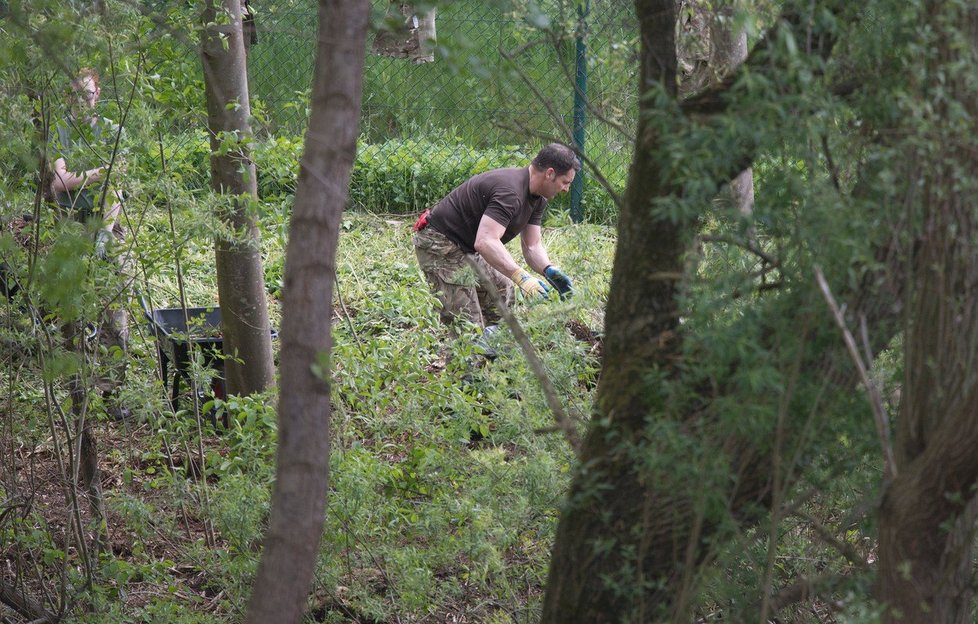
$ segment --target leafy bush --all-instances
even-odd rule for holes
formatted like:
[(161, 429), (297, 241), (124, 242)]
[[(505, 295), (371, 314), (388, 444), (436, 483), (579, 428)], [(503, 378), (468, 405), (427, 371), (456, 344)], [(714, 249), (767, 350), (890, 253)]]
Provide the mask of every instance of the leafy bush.
[(358, 152), (351, 183), (351, 201), (357, 206), (369, 212), (392, 213), (416, 213), (433, 204), (470, 176), (493, 168), (522, 166), (530, 159), (516, 148), (478, 150), (459, 144), (443, 144), (422, 140), (406, 139), (371, 145), (363, 145)]
[(165, 164), (166, 181), (189, 191), (198, 191), (209, 188), (209, 163), (210, 147), (206, 129), (196, 129), (177, 133), (163, 134), (153, 143), (138, 143), (132, 146), (130, 167), (133, 171), (144, 172), (160, 172), (162, 167), (161, 158)]
[[(488, 149), (472, 148), (453, 137), (436, 137), (417, 139), (395, 139), (380, 143), (359, 145), (351, 177), (350, 207), (375, 214), (415, 214), (432, 205), (469, 177), (493, 168), (526, 166), (533, 156), (516, 146)], [(289, 199), (295, 193), (297, 173), (303, 147), (303, 137), (296, 135), (281, 135), (254, 142), (252, 154), (257, 166), (259, 196), (266, 202)], [(205, 130), (198, 130), (163, 136), (162, 152), (169, 180), (192, 193), (208, 188), (209, 144)], [(617, 219), (617, 209), (612, 198), (594, 178), (589, 176), (586, 182), (582, 202), (583, 215), (587, 222), (609, 224)], [(160, 171), (160, 145), (153, 144), (136, 148), (133, 157), (141, 171)], [(570, 205), (570, 194), (562, 194), (552, 201), (550, 216), (567, 212)], [(621, 192), (625, 181), (612, 179), (611, 183)]]
[(290, 136), (284, 135), (257, 142), (253, 146), (252, 156), (257, 166), (259, 196), (265, 199), (292, 195), (295, 191), (296, 179), (303, 148), (303, 138), (299, 135)]
[[(453, 138), (432, 137), (419, 139), (395, 139), (376, 144), (360, 143), (352, 174), (350, 193), (350, 206), (372, 213), (385, 214), (415, 214), (432, 205), (469, 177), (493, 168), (526, 166), (533, 156), (516, 146), (488, 149), (472, 148)], [(301, 137), (278, 136), (255, 145), (254, 157), (258, 165), (259, 194), (266, 199), (294, 194), (298, 164), (302, 150)], [(584, 216), (589, 222), (610, 223), (617, 218), (617, 210), (612, 199), (596, 180), (590, 179), (586, 184), (582, 202)], [(569, 195), (565, 194), (554, 200), (551, 213), (566, 212), (569, 208)], [(623, 181), (612, 181), (620, 190)]]

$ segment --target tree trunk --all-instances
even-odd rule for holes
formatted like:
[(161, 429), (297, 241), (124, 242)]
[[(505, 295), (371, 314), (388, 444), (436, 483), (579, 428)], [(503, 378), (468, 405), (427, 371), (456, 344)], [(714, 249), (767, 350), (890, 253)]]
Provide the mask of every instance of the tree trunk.
[[(765, 439), (716, 432), (710, 412), (710, 400), (723, 396), (724, 388), (686, 388), (700, 399), (683, 402), (672, 394), (684, 369), (680, 320), (681, 285), (687, 269), (686, 254), (702, 214), (672, 214), (670, 198), (683, 197), (683, 182), (663, 173), (669, 158), (665, 133), (672, 130), (654, 106), (676, 96), (675, 0), (636, 0), (635, 5), (640, 28), (640, 104), (637, 139), (618, 227), (619, 235), (605, 318), (604, 354), (596, 407), (557, 531), (543, 606), (543, 624), (685, 621), (700, 568), (737, 522), (754, 522), (770, 503), (774, 486), (772, 468), (778, 452), (794, 452), (775, 446), (772, 435)], [(750, 165), (757, 146), (733, 145), (711, 180), (696, 179), (697, 188), (719, 189)], [(726, 110), (730, 76), (679, 105), (689, 116), (703, 119)], [(799, 326), (819, 335), (811, 340), (827, 345), (828, 320), (815, 325), (804, 310), (811, 306), (799, 289)], [(800, 33), (811, 32), (809, 14), (789, 3), (780, 21)], [(770, 75), (783, 70), (771, 58), (763, 40), (755, 49), (757, 61), (749, 70)], [(799, 370), (821, 372), (826, 361), (838, 360), (838, 352), (829, 350), (798, 364)], [(829, 55), (832, 38), (823, 33), (811, 38), (811, 54)], [(783, 443), (789, 447), (800, 424), (786, 423)], [(737, 123), (754, 124), (752, 109), (744, 109)], [(844, 395), (852, 394), (851, 378), (839, 379)], [(891, 284), (879, 283), (865, 293), (870, 297)], [(791, 405), (785, 409), (801, 414), (812, 408)], [(842, 11), (843, 3), (826, 3), (823, 8)], [(708, 118), (696, 130), (709, 131)], [(861, 310), (857, 297), (850, 309)]]
[(211, 180), (214, 191), (229, 202), (220, 208), (220, 217), (233, 234), (218, 237), (215, 247), (218, 290), (221, 308), (226, 384), (227, 392), (235, 394), (249, 394), (262, 391), (274, 383), (274, 367), (264, 279), (254, 205), (257, 200), (256, 169), (248, 154), (248, 143), (251, 139), (250, 115), (245, 52), (243, 43), (240, 0), (207, 0), (203, 14), (205, 26), (202, 38), (202, 57), (211, 143)]
[(311, 114), (297, 186), (285, 266), (284, 310), (281, 337), (281, 381), (279, 405), (279, 443), (270, 524), (264, 540), (265, 546), (250, 604), (247, 621), (255, 624), (269, 622), (286, 624), (301, 621), (319, 549), (326, 501), (330, 447), (330, 388), (331, 308), (336, 267), (335, 262), (341, 214), (348, 197), (349, 178), (355, 156), (361, 99), (365, 46), (370, 4), (367, 0), (320, 0), (318, 45)]
[[(98, 445), (92, 425), (92, 415), (88, 409), (88, 388), (84, 375), (79, 372), (72, 375), (68, 383), (71, 408), (75, 429), (73, 438), (78, 442), (69, 455), (77, 468), (77, 476), (84, 488), (91, 515), (93, 536), (92, 546), (90, 552), (95, 557), (104, 550), (107, 544), (107, 517), (101, 482)], [(80, 321), (70, 321), (63, 325), (62, 330), (66, 344), (83, 358), (88, 359), (86, 351), (84, 333)], [(74, 476), (75, 470), (74, 466), (70, 471)], [(80, 539), (86, 538), (81, 534)]]
[[(701, 0), (679, 0), (678, 7), (680, 12), (679, 31), (677, 46), (677, 60), (681, 75), (679, 91), (681, 96), (689, 95), (719, 81), (743, 63), (748, 57), (747, 34), (743, 31), (737, 32), (733, 31), (734, 19), (734, 9), (730, 6), (713, 7)], [(744, 217), (749, 217), (753, 212), (754, 197), (752, 168), (746, 168), (732, 180), (729, 189), (734, 203)]]
[(888, 486), (880, 511), (879, 599), (887, 606), (885, 622), (972, 623), (974, 526), (978, 515), (978, 454), (978, 293), (978, 243), (975, 239), (978, 186), (969, 172), (978, 171), (978, 156), (973, 139), (978, 133), (978, 95), (972, 76), (978, 50), (978, 9), (933, 2), (921, 9), (921, 21), (929, 24), (933, 42), (920, 48), (933, 51), (921, 89), (921, 101), (934, 104), (934, 112), (911, 120), (910, 130), (918, 133), (912, 151), (921, 161), (916, 169), (917, 187), (923, 189), (921, 204), (923, 228), (911, 283), (909, 324), (905, 334), (905, 379), (895, 442), (897, 477)]
[[(711, 23), (711, 33), (713, 42), (712, 51), (713, 63), (721, 74), (727, 74), (742, 64), (748, 57), (747, 34), (743, 31), (737, 32), (733, 31), (734, 17), (732, 7), (721, 8)], [(754, 199), (753, 176), (752, 168), (747, 168), (738, 174), (731, 182), (730, 187), (737, 209), (746, 217), (750, 217), (753, 213)]]
[(978, 251), (973, 240), (975, 202), (947, 196), (950, 177), (928, 184), (936, 193), (925, 199), (927, 216), (912, 300), (911, 318), (905, 341), (905, 383), (896, 439), (897, 477), (888, 485), (880, 512), (879, 598), (888, 608), (886, 622), (971, 623), (973, 540), (976, 513), (975, 487), (978, 482), (978, 458), (973, 451), (978, 445), (978, 379), (975, 374), (975, 355), (978, 351)]
[(101, 474), (98, 464), (99, 452), (91, 421), (91, 413), (82, 418), (76, 415), (76, 423), (81, 425), (78, 451), (79, 469), (80, 478), (86, 492), (92, 519), (93, 542), (91, 552), (96, 556), (107, 548), (107, 516), (101, 482)]
[[(653, 592), (642, 592), (634, 599), (622, 599), (620, 583), (638, 587), (669, 572), (663, 569), (642, 568), (649, 559), (644, 553), (636, 553), (631, 578), (622, 578), (623, 549), (629, 549), (646, 540), (634, 534), (637, 526), (655, 533), (655, 527), (649, 526), (649, 492), (633, 465), (630, 451), (655, 400), (645, 398), (649, 371), (672, 375), (672, 360), (680, 348), (676, 334), (679, 317), (677, 280), (684, 270), (683, 253), (688, 243), (684, 225), (667, 218), (649, 218), (650, 199), (667, 194), (653, 151), (658, 139), (645, 114), (640, 112), (637, 139), (618, 226), (619, 236), (606, 313), (603, 370), (615, 373), (602, 375), (598, 391), (598, 407), (581, 451), (580, 464), (588, 469), (577, 474), (559, 524), (551, 562), (542, 617), (543, 624), (649, 621), (656, 608)], [(641, 32), (639, 89), (643, 92), (658, 84), (671, 96), (676, 96), (675, 0), (637, 0), (635, 4)], [(610, 544), (611, 550), (597, 551), (597, 539)]]

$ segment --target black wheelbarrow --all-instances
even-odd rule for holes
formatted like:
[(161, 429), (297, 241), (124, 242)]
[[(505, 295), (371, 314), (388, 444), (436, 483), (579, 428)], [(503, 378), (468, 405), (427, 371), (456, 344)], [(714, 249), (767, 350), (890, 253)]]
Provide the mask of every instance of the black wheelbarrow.
[[(177, 411), (180, 392), (181, 379), (190, 380), (189, 369), (192, 348), (198, 348), (202, 354), (204, 366), (215, 371), (210, 388), (213, 398), (225, 399), (224, 362), (222, 354), (221, 314), (219, 306), (203, 307), (150, 309), (144, 299), (140, 296), (140, 302), (150, 325), (150, 331), (156, 336), (162, 379), (167, 385), (170, 365), (172, 369), (170, 400), (173, 410)], [(205, 392), (198, 388), (198, 397), (204, 399)]]

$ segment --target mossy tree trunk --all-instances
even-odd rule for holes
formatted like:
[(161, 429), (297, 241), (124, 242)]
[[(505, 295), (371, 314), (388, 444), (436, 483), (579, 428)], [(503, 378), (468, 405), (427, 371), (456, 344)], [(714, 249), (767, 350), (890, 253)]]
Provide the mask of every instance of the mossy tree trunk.
[(920, 14), (933, 38), (925, 48), (931, 55), (920, 75), (920, 106), (908, 126), (919, 136), (907, 158), (920, 161), (913, 172), (914, 187), (921, 189), (919, 208), (923, 225), (910, 284), (908, 325), (905, 331), (904, 385), (895, 441), (897, 476), (887, 487), (880, 512), (879, 600), (886, 605), (886, 622), (935, 622), (964, 624), (973, 621), (974, 530), (978, 512), (978, 301), (978, 188), (974, 176), (978, 163), (974, 137), (978, 135), (978, 94), (972, 70), (978, 56), (978, 7), (926, 1)]
[[(709, 206), (711, 189), (719, 190), (750, 166), (758, 146), (746, 140), (731, 147), (707, 178), (683, 181), (670, 174), (670, 144), (678, 139), (664, 111), (678, 112), (674, 126), (694, 128), (691, 132), (721, 135), (729, 114), (746, 127), (767, 122), (754, 116), (760, 107), (733, 108), (730, 91), (739, 76), (728, 75), (679, 103), (676, 98), (675, 0), (637, 0), (635, 4), (640, 30), (639, 117), (635, 149), (618, 226), (618, 241), (606, 312), (604, 353), (596, 406), (557, 530), (543, 609), (543, 624), (686, 621), (701, 568), (736, 523), (755, 523), (770, 504), (774, 490), (786, 488), (775, 480), (771, 467), (791, 441), (792, 423), (785, 424), (780, 447), (770, 438), (719, 434), (711, 417), (710, 400), (723, 396), (723, 388), (694, 389), (697, 400), (678, 400), (673, 394), (686, 370), (681, 320), (683, 293), (696, 231)], [(812, 14), (819, 10), (842, 11), (844, 4), (830, 1), (812, 10), (788, 3), (779, 23), (797, 37), (811, 32)], [(785, 70), (772, 47), (777, 43), (761, 40), (740, 71), (777, 76)], [(825, 57), (832, 51), (831, 34), (810, 35), (805, 53)], [(817, 323), (799, 309), (798, 332), (831, 330), (827, 315)], [(816, 371), (839, 351), (811, 355), (798, 365)], [(703, 201), (672, 212), (691, 186)], [(850, 395), (852, 378), (848, 377), (836, 382)], [(700, 458), (683, 456), (686, 447), (700, 451)], [(785, 81), (785, 90), (803, 88)], [(858, 296), (850, 309), (860, 310)]]
[[(654, 605), (645, 603), (645, 597), (654, 598), (655, 592), (640, 592), (638, 599), (624, 600), (614, 578), (633, 585), (671, 574), (654, 541), (658, 536), (671, 541), (671, 526), (678, 521), (692, 526), (693, 518), (678, 519), (666, 493), (659, 498), (633, 467), (630, 452), (658, 398), (647, 383), (650, 373), (671, 376), (680, 346), (676, 331), (679, 322), (678, 285), (684, 270), (683, 256), (690, 235), (689, 224), (653, 215), (651, 200), (672, 192), (658, 169), (654, 148), (660, 139), (649, 122), (647, 104), (640, 110), (637, 138), (618, 227), (618, 240), (605, 319), (606, 332), (597, 410), (579, 457), (582, 468), (577, 474), (560, 522), (551, 561), (542, 621), (547, 623), (649, 621)], [(675, 0), (635, 1), (641, 36), (639, 90), (644, 93), (657, 86), (669, 97), (676, 96)], [(623, 550), (636, 546), (650, 551), (634, 555), (639, 562), (630, 578), (622, 578)], [(658, 515), (650, 512), (669, 508), (669, 514)], [(608, 551), (599, 551), (600, 542), (610, 545)]]
[[(640, 118), (636, 148), (619, 226), (620, 234), (607, 310), (604, 361), (596, 408), (557, 532), (543, 612), (544, 623), (689, 621), (690, 589), (703, 567), (734, 531), (752, 527), (798, 475), (777, 477), (778, 456), (797, 439), (797, 419), (788, 407), (777, 428), (758, 438), (717, 434), (710, 404), (724, 395), (724, 387), (693, 388), (696, 401), (677, 401), (668, 383), (684, 374), (683, 329), (679, 321), (685, 267), (681, 260), (699, 216), (667, 211), (689, 189), (662, 172), (670, 157), (665, 109), (694, 120), (737, 112), (729, 90), (737, 76), (730, 76), (677, 104), (672, 101), (670, 2), (637, 1), (636, 8), (642, 33)], [(887, 622), (970, 622), (973, 597), (974, 526), (978, 517), (978, 413), (978, 260), (977, 149), (978, 96), (972, 74), (978, 55), (978, 8), (929, 0), (905, 7), (920, 16), (870, 22), (867, 27), (906, 27), (897, 40), (917, 55), (884, 68), (910, 84), (896, 87), (901, 114), (897, 119), (866, 108), (873, 127), (876, 159), (860, 161), (851, 199), (875, 213), (870, 268), (843, 293), (849, 320), (864, 324), (869, 355), (888, 343), (905, 313), (905, 380), (895, 443), (896, 477), (885, 485), (880, 511), (878, 590)], [(827, 394), (853, 393), (853, 377), (844, 369), (839, 337), (826, 333), (824, 319), (799, 311), (797, 330), (812, 332), (815, 349), (798, 357), (798, 377), (822, 379)], [(843, 24), (866, 16), (836, 1), (787, 5), (781, 23), (792, 27), (795, 42), (814, 32), (812, 17), (833, 12)], [(827, 91), (866, 104), (857, 83), (882, 70), (878, 65), (852, 66), (849, 58), (838, 60), (848, 75), (826, 85)], [(764, 50), (772, 41), (762, 39), (748, 57), (746, 70), (775, 81), (786, 68)], [(730, 177), (751, 164), (752, 146), (724, 155)], [(835, 38), (829, 33), (806, 40), (806, 53), (829, 58)], [(719, 175), (693, 181), (700, 190), (724, 182)], [(687, 469), (696, 462), (716, 462), (716, 473)], [(684, 457), (674, 439), (703, 454), (700, 458)], [(793, 108), (793, 117), (818, 111)], [(831, 405), (822, 406), (822, 417), (832, 414)], [(712, 132), (706, 121), (695, 130)], [(658, 117), (657, 131), (647, 120)]]

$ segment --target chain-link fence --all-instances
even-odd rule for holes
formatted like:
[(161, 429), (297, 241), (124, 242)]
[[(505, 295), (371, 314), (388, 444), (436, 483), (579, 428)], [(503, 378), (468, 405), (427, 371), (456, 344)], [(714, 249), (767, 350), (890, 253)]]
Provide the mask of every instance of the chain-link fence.
[[(387, 169), (403, 169), (408, 190), (390, 206), (391, 197), (354, 190), (353, 199), (369, 210), (397, 212), (421, 208), (440, 185), (426, 194), (428, 159), (443, 157), (472, 161), (474, 166), (523, 163), (547, 140), (574, 141), (575, 135), (587, 160), (620, 192), (627, 170), (629, 138), (634, 128), (636, 27), (631, 3), (624, 0), (540, 3), (534, 7), (477, 0), (461, 0), (440, 6), (433, 20), (438, 39), (433, 62), (413, 62), (384, 49), (375, 30), (368, 43), (361, 124), (362, 150), (371, 160), (383, 160)], [(258, 37), (249, 54), (250, 86), (255, 107), (269, 135), (299, 135), (306, 125), (308, 92), (313, 72), (317, 18), (315, 3), (284, 0), (252, 1)], [(585, 174), (572, 211), (596, 219), (614, 215), (613, 201), (594, 176)], [(374, 0), (375, 12), (400, 16), (387, 0)], [(557, 205), (566, 209), (571, 198), (566, 196)], [(443, 180), (448, 189), (462, 180)]]
[[(375, 17), (391, 13), (393, 20), (376, 19), (367, 43), (360, 145), (350, 197), (356, 207), (380, 213), (407, 213), (422, 210), (473, 173), (497, 166), (525, 165), (541, 145), (553, 140), (579, 144), (587, 165), (575, 193), (558, 197), (551, 212), (571, 209), (571, 195), (577, 200), (572, 212), (589, 220), (611, 221), (617, 213), (612, 194), (601, 185), (595, 169), (616, 193), (624, 187), (635, 124), (637, 26), (630, 1), (622, 0), (460, 0), (439, 4), (433, 23), (437, 44), (430, 62), (415, 63), (378, 39), (387, 27), (403, 18), (402, 3), (373, 0)], [(146, 51), (121, 63), (97, 41), (91, 41), (83, 62), (103, 69), (103, 99), (109, 118), (121, 120), (129, 103), (128, 85), (138, 85), (131, 115), (125, 117), (130, 136), (141, 138), (131, 157), (140, 161), (139, 171), (162, 171), (156, 185), (170, 184), (195, 196), (209, 188), (209, 144), (198, 36), (200, 27), (198, 9), (182, 0), (145, 0), (119, 6), (140, 13), (153, 24), (142, 33), (126, 34), (129, 48)], [(306, 123), (314, 64), (318, 14), (314, 0), (249, 0), (258, 39), (250, 44), (248, 62), (260, 190), (264, 197), (288, 194), (293, 188)]]

